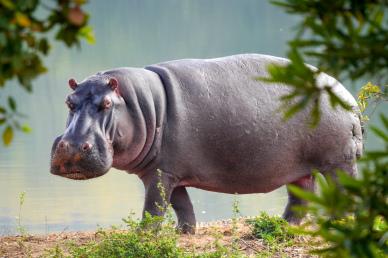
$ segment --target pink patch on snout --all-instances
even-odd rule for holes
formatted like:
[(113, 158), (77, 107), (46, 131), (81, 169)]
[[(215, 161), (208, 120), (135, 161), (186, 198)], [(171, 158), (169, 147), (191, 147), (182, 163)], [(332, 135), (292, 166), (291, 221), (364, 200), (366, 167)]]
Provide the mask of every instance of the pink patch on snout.
[(91, 150), (93, 145), (90, 143), (89, 142), (85, 142), (82, 146), (82, 150), (85, 151)]
[(59, 149), (64, 149), (68, 148), (69, 145), (68, 142), (67, 142), (63, 140), (61, 140), (58, 144), (57, 151), (59, 147)]

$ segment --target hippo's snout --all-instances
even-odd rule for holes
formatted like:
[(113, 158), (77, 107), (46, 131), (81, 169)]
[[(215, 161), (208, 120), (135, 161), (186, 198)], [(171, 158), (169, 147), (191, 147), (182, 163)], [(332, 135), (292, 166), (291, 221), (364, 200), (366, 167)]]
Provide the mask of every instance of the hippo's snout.
[[(87, 141), (83, 143), (79, 144), (73, 144), (73, 146), (70, 146), (70, 144), (68, 141), (64, 140), (60, 140), (58, 143), (57, 147), (57, 151), (60, 152), (74, 152), (78, 151), (87, 152), (92, 150), (93, 145)], [(69, 149), (72, 148), (73, 150)]]
[(51, 156), (51, 173), (55, 175), (62, 176), (67, 178), (79, 180), (92, 178), (104, 175), (109, 169), (112, 163), (112, 153), (111, 148), (107, 142), (103, 143), (93, 143), (90, 141), (72, 141), (63, 137), (58, 137), (53, 144)]

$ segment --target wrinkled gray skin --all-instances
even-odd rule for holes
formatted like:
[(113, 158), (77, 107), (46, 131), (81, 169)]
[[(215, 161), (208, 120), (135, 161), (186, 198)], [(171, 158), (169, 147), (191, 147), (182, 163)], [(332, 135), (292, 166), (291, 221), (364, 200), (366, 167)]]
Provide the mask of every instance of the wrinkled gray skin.
[[(283, 64), (289, 61), (276, 57), (253, 54), (246, 54), (208, 60), (190, 59), (173, 61), (149, 66), (143, 69), (135, 68), (120, 68), (98, 73), (89, 77), (74, 87), (74, 92), (70, 94), (67, 101), (71, 108), (65, 133), (55, 140), (52, 150), (51, 173), (73, 179), (87, 179), (103, 175), (112, 167), (136, 174), (144, 183), (146, 195), (143, 214), (162, 215), (162, 211), (155, 205), (163, 203), (157, 185), (161, 179), (166, 195), (178, 217), (178, 226), (184, 233), (193, 233), (195, 229), (195, 214), (186, 187), (194, 187), (215, 192), (247, 194), (269, 192), (287, 184), (293, 184), (312, 191), (314, 184), (311, 174), (313, 168), (327, 175), (337, 168), (342, 169), (353, 175), (357, 172), (355, 161), (362, 151), (362, 136), (357, 104), (348, 91), (332, 77), (325, 75), (320, 76), (321, 85), (331, 85), (337, 94), (354, 107), (354, 112), (330, 108), (327, 96), (323, 97), (321, 104), (322, 117), (319, 126), (313, 130), (306, 124), (309, 114), (309, 109), (304, 110), (285, 123), (279, 111), (280, 97), (290, 92), (290, 88), (283, 85), (269, 84), (253, 79), (262, 76), (267, 76), (266, 67), (269, 63)], [(304, 203), (289, 193), (289, 200), (283, 216), (290, 222), (299, 223), (301, 218), (294, 214), (291, 206)], [(113, 78), (119, 85), (115, 90), (109, 82)], [(156, 170), (162, 170), (160, 179)]]

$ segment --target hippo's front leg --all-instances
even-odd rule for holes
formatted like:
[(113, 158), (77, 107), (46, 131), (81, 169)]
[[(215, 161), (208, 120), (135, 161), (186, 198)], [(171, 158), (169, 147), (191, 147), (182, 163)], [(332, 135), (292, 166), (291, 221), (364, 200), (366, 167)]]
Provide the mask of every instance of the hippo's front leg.
[(147, 174), (141, 178), (145, 187), (145, 201), (143, 211), (143, 220), (147, 211), (151, 216), (164, 216), (166, 210), (166, 206), (169, 204), (171, 195), (173, 190), (176, 186), (178, 181), (176, 177), (166, 173), (158, 171), (147, 172)]

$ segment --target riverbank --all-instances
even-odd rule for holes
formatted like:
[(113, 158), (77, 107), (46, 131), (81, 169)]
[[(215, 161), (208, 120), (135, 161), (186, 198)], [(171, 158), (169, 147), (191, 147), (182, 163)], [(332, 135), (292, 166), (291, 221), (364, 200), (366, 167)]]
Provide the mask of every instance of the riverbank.
[[(245, 219), (240, 219), (232, 223), (232, 220), (215, 222), (198, 225), (196, 235), (179, 235), (177, 241), (178, 247), (192, 254), (198, 255), (204, 253), (215, 252), (220, 249), (234, 249), (240, 254), (247, 257), (313, 257), (309, 253), (309, 238), (298, 236), (289, 244), (280, 245), (274, 243), (271, 245), (260, 239), (253, 237), (251, 227), (247, 224)], [(97, 232), (63, 232), (46, 235), (8, 236), (4, 237), (0, 237), (0, 257), (54, 257), (55, 254), (62, 253), (69, 256), (69, 245), (73, 245), (82, 246), (92, 242), (99, 242), (103, 236)], [(126, 232), (123, 230), (108, 230), (107, 232)]]

